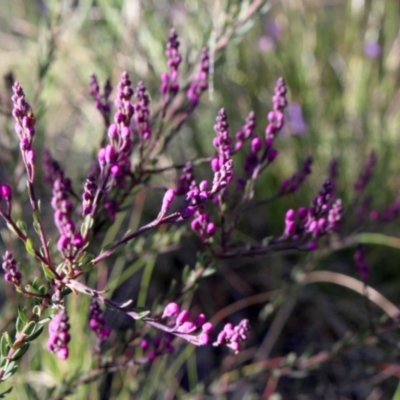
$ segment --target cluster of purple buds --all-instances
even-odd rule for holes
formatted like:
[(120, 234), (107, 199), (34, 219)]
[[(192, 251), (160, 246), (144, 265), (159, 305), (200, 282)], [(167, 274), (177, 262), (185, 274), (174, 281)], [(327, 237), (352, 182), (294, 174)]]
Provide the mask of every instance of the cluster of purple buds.
[(384, 210), (380, 211), (376, 210), (372, 210), (370, 213), (370, 219), (374, 221), (381, 220), (379, 221), (385, 222), (389, 222), (394, 220), (400, 216), (400, 195), (398, 195), (394, 202), (388, 205)]
[(233, 154), (240, 150), (245, 142), (251, 139), (250, 146), (250, 150), (247, 156), (243, 167), (247, 174), (251, 175), (255, 168), (259, 163), (259, 159), (258, 154), (262, 148), (263, 144), (261, 139), (257, 136), (254, 137), (255, 125), (256, 125), (255, 118), (255, 114), (252, 110), (248, 115), (246, 119), (245, 123), (239, 131), (235, 135), (236, 139), (236, 143), (231, 150), (231, 154)]
[(289, 123), (291, 130), (292, 133), (296, 135), (300, 135), (304, 134), (307, 130), (307, 125), (304, 120), (302, 109), (301, 105), (299, 103), (295, 102), (291, 102), (288, 106), (287, 112), (288, 114)]
[(137, 100), (134, 104), (134, 120), (136, 124), (136, 130), (139, 135), (139, 139), (145, 141), (151, 136), (151, 128), (149, 120), (150, 113), (149, 109), (150, 99), (146, 91), (145, 86), (143, 82), (139, 82), (136, 89), (134, 94)]
[(233, 326), (231, 323), (227, 323), (222, 331), (218, 335), (217, 340), (212, 344), (215, 346), (225, 345), (233, 350), (237, 354), (240, 350), (240, 343), (247, 340), (248, 336), (247, 333), (250, 329), (250, 325), (248, 319), (243, 319), (237, 326)]
[[(236, 135), (237, 141), (234, 148), (234, 152), (241, 147), (243, 143), (243, 139), (252, 138), (250, 145), (250, 151), (247, 155), (244, 165), (244, 169), (247, 174), (251, 176), (258, 165), (260, 165), (266, 161), (268, 165), (274, 161), (278, 154), (277, 150), (273, 148), (273, 145), (276, 134), (281, 130), (284, 124), (284, 109), (287, 105), (286, 92), (286, 86), (283, 78), (279, 78), (275, 87), (274, 94), (272, 98), (273, 102), (273, 110), (268, 113), (268, 124), (265, 131), (265, 148), (262, 141), (259, 137), (253, 137), (255, 122), (253, 113), (250, 113), (246, 120), (245, 126)], [(261, 150), (263, 150), (262, 154), (260, 155)], [(243, 133), (247, 131), (247, 135)]]
[(127, 72), (123, 72), (117, 87), (117, 93), (115, 103), (117, 110), (114, 116), (114, 122), (108, 127), (108, 136), (111, 143), (100, 149), (98, 155), (98, 159), (100, 167), (102, 182), (107, 181), (111, 177), (110, 185), (106, 189), (110, 188), (115, 181), (120, 188), (124, 187), (126, 177), (130, 174), (131, 166), (130, 157), (132, 152), (133, 146), (131, 131), (131, 120), (134, 113), (134, 107), (131, 102), (133, 91), (131, 85), (131, 81)]
[(111, 199), (104, 202), (104, 208), (108, 215), (109, 220), (111, 221), (115, 221), (116, 215), (117, 213), (120, 209), (120, 207), (118, 203), (115, 199)]
[(328, 171), (328, 179), (331, 181), (334, 194), (336, 191), (337, 183), (339, 175), (339, 163), (337, 158), (333, 158), (330, 162), (329, 164)]
[(74, 207), (72, 202), (69, 200), (70, 186), (70, 180), (59, 177), (54, 182), (52, 192), (53, 196), (51, 202), (52, 207), (54, 211), (54, 220), (60, 235), (57, 245), (58, 250), (67, 258), (72, 258), (76, 250), (82, 247), (83, 243), (83, 239), (81, 233), (76, 230), (75, 224), (72, 219), (72, 215)]
[(251, 111), (246, 118), (245, 123), (241, 128), (235, 135), (236, 139), (236, 141), (235, 145), (233, 149), (231, 149), (231, 154), (233, 154), (240, 150), (245, 142), (254, 136), (254, 132), (256, 124), (254, 111)]
[(208, 79), (210, 66), (209, 49), (204, 47), (201, 52), (198, 70), (190, 84), (190, 85), (187, 91), (187, 97), (193, 107), (198, 104), (200, 99), (201, 94), (208, 89)]
[[(173, 334), (177, 334), (185, 337), (185, 339), (192, 343), (199, 345), (205, 345), (209, 343), (209, 333), (213, 330), (213, 325), (209, 322), (207, 322), (204, 314), (201, 314), (192, 322), (189, 317), (189, 312), (186, 310), (180, 310), (178, 303), (171, 302), (165, 307), (161, 319), (167, 319), (167, 324), (169, 328), (169, 332)], [(196, 332), (200, 333), (195, 334)]]
[[(284, 238), (291, 238), (295, 240), (302, 237), (307, 234), (311, 234), (312, 238), (316, 239), (331, 232), (336, 230), (343, 213), (342, 207), (342, 203), (340, 199), (333, 200), (333, 189), (332, 184), (328, 178), (325, 182), (317, 197), (314, 198), (312, 206), (308, 208), (302, 207), (296, 212), (292, 209), (288, 210), (285, 217), (285, 223)], [(313, 241), (312, 248), (316, 247)]]
[(354, 254), (354, 259), (357, 270), (358, 269), (362, 281), (365, 282), (368, 280), (369, 274), (369, 267), (367, 263), (366, 262), (366, 250), (364, 245), (360, 244), (359, 244)]
[(209, 216), (204, 209), (204, 203), (209, 199), (213, 199), (218, 193), (222, 193), (226, 187), (233, 179), (233, 162), (231, 156), (231, 138), (229, 134), (227, 116), (225, 110), (221, 109), (218, 114), (214, 128), (217, 134), (213, 141), (214, 146), (217, 154), (211, 161), (211, 167), (214, 172), (214, 177), (211, 189), (208, 181), (204, 180), (198, 185), (196, 184), (193, 173), (193, 167), (191, 163), (186, 164), (180, 177), (176, 194), (181, 195), (186, 192), (185, 205), (181, 212), (182, 218), (188, 218), (194, 216), (191, 226), (194, 231), (204, 240), (211, 238), (215, 232), (215, 224), (211, 222)]
[(372, 150), (367, 161), (357, 180), (354, 184), (354, 189), (359, 193), (363, 191), (366, 187), (372, 177), (377, 160), (376, 154)]
[(107, 79), (103, 89), (103, 93), (101, 93), (98, 81), (96, 75), (92, 74), (90, 78), (89, 88), (88, 92), (92, 97), (94, 101), (95, 106), (99, 111), (103, 117), (106, 126), (110, 125), (110, 119), (111, 107), (109, 99), (110, 95), (112, 91), (112, 87), (109, 79)]
[(280, 188), (280, 195), (284, 195), (288, 194), (293, 193), (298, 190), (298, 189), (307, 177), (312, 172), (311, 168), (312, 166), (313, 160), (310, 155), (304, 162), (302, 166), (300, 171), (293, 174), (290, 178), (286, 179), (281, 183)]
[[(206, 241), (212, 237), (216, 231), (216, 225), (210, 220), (210, 216), (204, 209), (204, 204), (207, 199), (211, 199), (216, 194), (209, 191), (209, 185), (208, 181), (204, 180), (198, 185), (196, 184), (193, 173), (193, 167), (191, 163), (187, 163), (179, 179), (178, 188), (174, 194), (186, 194), (185, 205), (180, 214), (185, 218), (194, 217), (191, 223), (191, 227), (203, 241)], [(162, 207), (163, 210), (166, 207)]]
[(96, 179), (93, 175), (89, 175), (85, 182), (84, 191), (82, 197), (82, 214), (83, 216), (91, 214), (93, 210), (93, 204), (97, 189)]
[(196, 185), (196, 183), (193, 168), (193, 164), (190, 162), (186, 162), (186, 163), (179, 178), (178, 185), (177, 184), (176, 194), (179, 196), (185, 195), (187, 194), (189, 190), (193, 189)]
[(6, 209), (4, 210), (0, 205), (0, 212), (6, 216), (10, 216), (12, 208), (12, 201), (11, 203), (12, 197), (12, 191), (11, 187), (7, 184), (0, 184), (0, 203), (2, 199), (3, 200), (4, 200), (6, 204)]
[(4, 278), (5, 280), (14, 284), (14, 285), (18, 287), (22, 284), (21, 283), (22, 274), (18, 271), (17, 266), (17, 262), (10, 251), (6, 251), (3, 257), (3, 261), (2, 265), (4, 272), (5, 270)]
[(94, 300), (90, 303), (88, 317), (89, 323), (89, 327), (96, 335), (98, 342), (100, 343), (107, 339), (110, 336), (111, 330), (110, 328), (105, 326), (105, 319), (102, 311), (98, 303)]
[(374, 210), (371, 211), (372, 197), (372, 196), (368, 195), (370, 196), (364, 196), (361, 200), (357, 207), (356, 211), (357, 217), (359, 223), (363, 223), (368, 216), (369, 214), (370, 219), (374, 221), (375, 220), (379, 219), (380, 214), (378, 211)]
[(287, 105), (286, 93), (287, 93), (286, 85), (284, 80), (281, 76), (277, 82), (274, 90), (274, 94), (272, 98), (273, 102), (273, 110), (268, 113), (268, 120), (269, 122), (266, 128), (265, 135), (266, 143), (266, 147), (268, 148), (272, 147), (273, 142), (276, 135), (282, 128), (284, 124), (284, 110)]
[(18, 135), (20, 142), (20, 147), (23, 161), (27, 171), (28, 181), (32, 183), (34, 179), (34, 172), (35, 170), (34, 165), (36, 156), (32, 146), (33, 138), (35, 134), (35, 117), (30, 106), (25, 99), (25, 94), (22, 88), (18, 82), (15, 82), (12, 88), (13, 92), (12, 100), (13, 104), (13, 109), (12, 113), (16, 121), (15, 130)]
[(60, 178), (70, 189), (71, 183), (68, 177), (66, 179), (64, 171), (60, 165), (52, 156), (49, 150), (45, 148), (42, 155), (42, 168), (45, 176), (45, 180), (49, 183), (53, 185), (56, 179)]
[(209, 185), (208, 181), (204, 180), (197, 186), (194, 181), (190, 190), (187, 192), (185, 201), (186, 205), (181, 213), (184, 218), (193, 217), (191, 227), (203, 241), (206, 241), (214, 235), (216, 230), (216, 226), (210, 219), (209, 215), (204, 208), (204, 204), (207, 199), (212, 199), (215, 194), (209, 191)]
[(216, 231), (216, 226), (214, 222), (210, 221), (210, 217), (208, 213), (200, 209), (195, 215), (191, 223), (191, 227), (193, 231), (195, 231), (202, 240), (202, 241), (206, 241), (214, 235)]
[(48, 350), (56, 354), (60, 359), (64, 360), (68, 358), (69, 353), (68, 344), (70, 340), (70, 334), (68, 333), (70, 328), (70, 324), (68, 322), (68, 316), (65, 310), (63, 308), (54, 316), (48, 327), (49, 333), (49, 338), (47, 344)]
[(231, 156), (231, 138), (228, 129), (229, 128), (226, 111), (222, 108), (218, 113), (214, 127), (217, 136), (214, 138), (213, 143), (217, 153), (216, 157), (211, 160), (211, 167), (214, 173), (214, 178), (211, 191), (214, 193), (218, 192), (226, 187), (233, 179), (233, 162)]
[(178, 71), (182, 58), (179, 52), (179, 45), (180, 45), (177, 34), (175, 29), (171, 29), (169, 35), (165, 52), (165, 54), (168, 60), (167, 62), (169, 71), (165, 72), (161, 75), (161, 86), (160, 90), (164, 98), (165, 104), (168, 100), (170, 95), (175, 95), (179, 90), (178, 75)]
[(174, 352), (174, 346), (172, 345), (173, 335), (165, 333), (161, 336), (157, 336), (151, 341), (147, 339), (142, 339), (140, 345), (143, 351), (147, 353), (142, 362), (152, 362), (155, 358), (164, 354), (170, 354)]

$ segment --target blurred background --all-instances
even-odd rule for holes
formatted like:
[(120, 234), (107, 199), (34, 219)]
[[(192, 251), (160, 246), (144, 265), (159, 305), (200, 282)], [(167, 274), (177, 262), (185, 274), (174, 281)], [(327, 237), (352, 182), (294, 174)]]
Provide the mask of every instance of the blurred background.
[[(72, 1), (0, 0), (0, 76), (4, 77), (0, 87), (0, 178), (7, 179), (8, 163), (18, 149), (18, 139), (13, 136), (10, 115), (10, 82), (15, 79), (21, 83), (37, 118), (36, 148), (47, 146), (73, 180), (82, 184), (104, 133), (103, 122), (88, 93), (90, 74), (95, 73), (101, 83), (110, 78), (114, 88), (122, 71), (128, 70), (134, 84), (143, 79), (154, 102), (159, 100), (160, 74), (167, 69), (164, 50), (170, 28), (174, 26), (179, 36), (183, 58), (183, 76), (188, 77), (195, 68), (202, 46), (209, 45), (212, 54), (209, 87), (200, 104), (159, 161), (159, 166), (166, 166), (199, 156), (211, 156), (214, 118), (221, 107), (226, 108), (232, 133), (239, 131), (250, 109), (256, 112), (258, 133), (264, 131), (277, 77), (283, 76), (287, 82), (289, 103), (286, 113), (286, 124), (277, 141), (279, 156), (272, 167), (257, 181), (256, 200), (275, 194), (281, 181), (299, 169), (308, 155), (314, 156), (313, 173), (297, 193), (247, 214), (240, 223), (245, 233), (252, 241), (282, 234), (286, 209), (309, 204), (327, 176), (330, 163), (337, 158), (338, 172), (337, 195), (343, 199), (346, 217), (338, 234), (341, 239), (363, 233), (362, 241), (368, 243), (369, 284), (381, 292), (395, 304), (400, 304), (399, 235), (398, 217), (388, 222), (356, 218), (357, 207), (368, 197), (370, 210), (383, 210), (397, 199), (400, 188), (400, 111), (400, 4), (398, 0), (292, 0), (270, 1), (201, 0), (76, 0)], [(81, 386), (71, 398), (108, 398), (127, 398), (136, 394), (137, 398), (162, 398), (174, 378), (173, 398), (258, 398), (269, 391), (284, 399), (398, 399), (400, 370), (384, 375), (386, 365), (399, 363), (398, 335), (384, 336), (372, 346), (355, 346), (312, 369), (295, 373), (273, 381), (270, 366), (257, 364), (260, 360), (293, 354), (310, 356), (333, 346), (351, 332), (368, 336), (371, 320), (377, 321), (381, 313), (367, 305), (363, 296), (329, 283), (293, 288), (293, 270), (330, 270), (360, 279), (353, 261), (354, 240), (351, 245), (334, 248), (328, 245), (316, 255), (290, 253), (219, 263), (216, 274), (200, 284), (191, 304), (212, 315), (231, 304), (263, 294), (261, 301), (249, 300), (246, 308), (227, 310), (224, 319), (250, 317), (253, 330), (248, 352), (236, 357), (210, 349), (181, 349), (181, 355), (158, 361), (149, 369), (146, 388), (138, 388), (129, 370), (117, 372), (112, 380)], [(114, 259), (108, 290), (118, 289), (115, 296), (139, 298), (143, 305), (167, 287), (173, 278), (179, 279), (186, 264), (193, 268), (202, 245), (192, 238), (182, 238), (183, 245), (156, 255), (150, 251), (142, 260), (125, 253)], [(41, 393), (40, 385), (51, 388), (73, 378), (77, 368), (82, 373), (90, 368), (89, 350), (81, 351), (90, 339), (84, 328), (76, 328), (76, 340), (71, 342), (71, 362), (60, 362), (38, 345), (23, 360), (20, 373), (15, 376), (14, 399), (33, 399)], [(121, 217), (122, 226), (135, 226), (158, 212), (160, 197), (149, 192)], [(353, 186), (372, 149), (376, 152), (377, 162), (373, 178), (362, 198), (356, 196)], [(73, 326), (84, 326), (86, 315), (77, 311), (83, 306), (80, 299), (72, 297), (68, 305)], [(115, 329), (126, 330), (130, 325), (109, 314), (108, 319)], [(164, 183), (173, 184), (179, 176), (175, 171), (162, 177)], [(51, 189), (42, 185), (42, 198), (50, 199)], [(101, 272), (90, 278), (94, 287), (101, 279)], [(253, 5), (255, 12), (235, 26)], [(229, 386), (231, 370), (240, 373)], [(221, 375), (229, 387), (219, 394), (223, 385)]]

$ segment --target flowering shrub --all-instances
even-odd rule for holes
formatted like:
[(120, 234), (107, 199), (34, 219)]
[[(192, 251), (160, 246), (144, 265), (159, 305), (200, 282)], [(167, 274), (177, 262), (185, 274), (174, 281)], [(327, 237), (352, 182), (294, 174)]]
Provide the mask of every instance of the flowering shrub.
[[(208, 87), (210, 67), (210, 52), (208, 48), (202, 49), (195, 71), (184, 84), (179, 38), (175, 30), (171, 30), (166, 46), (167, 71), (161, 75), (159, 103), (154, 105), (143, 81), (134, 83), (128, 72), (123, 72), (117, 85), (113, 108), (111, 82), (107, 81), (102, 88), (95, 75), (91, 76), (88, 91), (103, 119), (106, 133), (84, 182), (72, 182), (61, 165), (53, 157), (48, 149), (35, 149), (34, 144), (36, 129), (35, 111), (31, 107), (19, 82), (13, 83), (12, 112), (19, 144), (30, 211), (29, 220), (22, 214), (16, 178), (12, 176), (0, 185), (0, 214), (10, 232), (3, 258), (4, 278), (21, 296), (30, 299), (19, 309), (14, 331), (4, 332), (1, 339), (0, 378), (3, 383), (18, 370), (18, 362), (48, 325), (47, 349), (61, 360), (69, 359), (69, 345), (74, 341), (74, 328), (66, 306), (71, 296), (89, 296), (90, 304), (87, 314), (88, 326), (95, 338), (93, 371), (108, 372), (137, 365), (143, 367), (168, 354), (179, 354), (179, 343), (186, 342), (194, 346), (224, 347), (236, 355), (244, 349), (252, 334), (250, 321), (245, 317), (237, 321), (225, 321), (223, 328), (216, 326), (205, 310), (190, 311), (185, 296), (196, 291), (198, 283), (214, 273), (220, 260), (252, 258), (285, 251), (312, 254), (347, 239), (341, 231), (346, 208), (337, 194), (337, 166), (334, 160), (326, 178), (321, 180), (321, 189), (312, 196), (312, 203), (289, 209), (282, 217), (282, 233), (260, 241), (239, 235), (238, 225), (246, 213), (254, 213), (262, 206), (296, 193), (312, 172), (312, 158), (306, 156), (300, 169), (281, 182), (273, 195), (255, 200), (255, 192), (260, 178), (280, 155), (276, 143), (285, 124), (285, 110), (288, 104), (285, 78), (277, 78), (272, 99), (272, 107), (260, 132), (254, 111), (249, 113), (241, 128), (233, 136), (226, 110), (221, 107), (214, 126), (213, 152), (202, 158), (197, 157), (182, 164), (159, 167), (158, 162), (180, 129), (194, 113)], [(196, 266), (184, 275), (180, 284), (155, 299), (151, 307), (137, 307), (133, 300), (118, 302), (107, 293), (90, 285), (87, 275), (100, 265), (112, 261), (115, 254), (162, 227), (167, 231), (179, 226), (192, 231), (200, 243)], [(143, 186), (163, 194), (157, 211), (149, 222), (115, 240), (105, 248), (99, 249), (98, 241)], [(363, 193), (373, 175), (376, 162), (375, 152), (371, 154), (355, 183), (355, 210), (359, 219), (386, 222), (399, 214), (398, 201), (382, 211), (372, 209)], [(108, 324), (103, 312), (105, 306), (136, 321), (134, 332), (121, 350), (116, 344), (118, 333)], [(354, 255), (355, 267), (361, 274), (361, 292), (369, 296), (367, 256), (365, 246), (358, 246)], [(292, 360), (274, 365), (283, 376), (317, 363), (319, 359), (296, 357)], [(43, 176), (52, 191), (51, 208), (38, 198), (36, 183)], [(27, 261), (15, 241), (21, 242), (29, 256), (30, 269), (35, 270), (35, 278), (20, 272), (19, 263)], [(304, 272), (293, 279), (302, 284), (335, 278)], [(168, 170), (179, 171), (179, 176), (173, 188), (162, 185), (162, 173)], [(390, 303), (384, 303), (383, 309), (391, 317), (390, 324), (397, 324), (397, 309)], [(64, 393), (71, 393), (76, 385), (94, 379), (90, 372), (86, 378), (69, 382)], [(199, 168), (208, 168), (209, 178), (197, 178)], [(57, 233), (47, 226), (49, 213), (53, 218)], [(377, 325), (374, 329), (387, 329), (387, 320)], [(339, 344), (343, 347), (355, 345), (355, 341)], [(173, 244), (179, 244), (182, 238), (178, 235)], [(113, 350), (106, 354), (104, 350), (108, 345)]]

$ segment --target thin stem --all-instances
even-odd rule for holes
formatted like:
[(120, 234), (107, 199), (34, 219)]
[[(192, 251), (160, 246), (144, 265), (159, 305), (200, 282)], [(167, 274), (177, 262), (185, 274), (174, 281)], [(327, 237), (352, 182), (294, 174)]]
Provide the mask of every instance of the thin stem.
[(182, 217), (180, 212), (176, 212), (168, 216), (154, 220), (148, 224), (143, 226), (136, 231), (126, 236), (122, 239), (118, 241), (108, 250), (102, 253), (97, 257), (92, 260), (92, 264), (94, 265), (113, 254), (116, 249), (122, 245), (137, 237), (141, 234), (145, 232), (162, 224), (167, 223), (175, 222), (181, 219)]

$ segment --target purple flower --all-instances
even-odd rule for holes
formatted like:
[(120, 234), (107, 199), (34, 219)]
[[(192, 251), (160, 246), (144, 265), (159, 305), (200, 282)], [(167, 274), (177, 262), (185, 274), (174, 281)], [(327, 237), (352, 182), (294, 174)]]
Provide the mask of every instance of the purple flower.
[[(133, 94), (132, 84), (127, 72), (122, 72), (119, 83), (118, 82), (116, 98), (114, 102), (117, 109), (114, 115), (114, 122), (108, 128), (108, 136), (111, 142), (99, 150), (98, 154), (98, 158), (103, 184), (98, 186), (104, 186), (108, 192), (115, 184), (123, 189), (131, 170), (131, 164), (130, 159), (133, 149), (133, 143), (131, 129), (131, 122), (135, 109), (131, 101)], [(144, 109), (140, 108), (141, 116), (138, 120), (144, 123), (143, 110)]]
[(4, 279), (9, 282), (13, 283), (17, 287), (21, 285), (21, 281), (22, 275), (19, 270), (18, 272), (17, 266), (17, 262), (10, 251), (6, 251), (3, 257), (3, 260), (2, 267), (5, 272)]
[(231, 138), (228, 130), (229, 126), (226, 113), (224, 109), (221, 109), (217, 115), (216, 124), (214, 125), (214, 129), (217, 134), (213, 142), (215, 149), (216, 147), (217, 155), (211, 165), (214, 172), (214, 178), (211, 192), (216, 193), (225, 188), (233, 179), (233, 162), (231, 156)]
[(380, 45), (376, 42), (374, 42), (370, 41), (370, 42), (365, 43), (364, 48), (364, 54), (369, 58), (376, 58), (380, 56), (382, 52), (382, 49)]
[(254, 134), (254, 130), (256, 125), (255, 118), (255, 114), (252, 110), (246, 118), (245, 123), (242, 127), (235, 135), (236, 139), (236, 143), (231, 151), (232, 154), (237, 152), (243, 146), (244, 142), (252, 138)]
[(95, 106), (99, 111), (103, 117), (105, 125), (109, 127), (110, 121), (110, 117), (111, 107), (109, 99), (112, 89), (110, 81), (108, 78), (101, 93), (96, 75), (92, 73), (90, 80), (88, 93), (92, 96)]
[(145, 339), (141, 339), (140, 346), (144, 353), (148, 353), (138, 362), (143, 363), (149, 363), (154, 361), (156, 357), (160, 356), (164, 354), (170, 354), (174, 352), (174, 348), (172, 344), (173, 336), (174, 335), (164, 332), (162, 336), (158, 336), (151, 340)]
[(280, 189), (280, 194), (283, 195), (289, 194), (295, 192), (300, 186), (311, 172), (311, 168), (313, 161), (312, 157), (307, 157), (302, 166), (300, 171), (293, 174), (289, 179), (285, 179), (281, 184)]
[(64, 360), (68, 358), (69, 352), (68, 348), (68, 344), (70, 340), (70, 336), (68, 332), (70, 328), (68, 321), (68, 316), (65, 310), (63, 309), (57, 313), (59, 314), (54, 315), (52, 320), (49, 324), (48, 328), (49, 332), (49, 338), (47, 342), (47, 346), (48, 350), (56, 354), (60, 359)]
[(193, 164), (190, 162), (186, 162), (186, 163), (179, 178), (179, 179), (178, 185), (176, 191), (176, 195), (180, 196), (185, 195), (192, 189), (196, 186), (196, 183), (193, 170)]
[(209, 55), (209, 48), (203, 48), (201, 52), (200, 59), (197, 72), (191, 82), (189, 87), (187, 91), (187, 97), (190, 102), (193, 106), (197, 105), (200, 99), (201, 94), (208, 89), (208, 80), (210, 64)]
[(176, 94), (179, 90), (178, 75), (178, 71), (182, 58), (179, 52), (179, 47), (180, 43), (175, 29), (171, 29), (169, 35), (165, 52), (167, 59), (168, 68), (168, 72), (164, 72), (161, 76), (161, 85), (160, 90), (162, 94), (164, 99), (164, 103), (167, 103), (169, 99), (169, 96)]
[(0, 184), (0, 202), (3, 198), (6, 204), (6, 211), (1, 208), (1, 212), (8, 216), (11, 214), (12, 206), (12, 201), (11, 203), (13, 193), (12, 188), (7, 184)]
[(214, 235), (216, 231), (216, 225), (212, 222), (210, 220), (209, 214), (203, 210), (199, 210), (195, 215), (195, 217), (192, 221), (191, 225), (192, 231), (193, 229), (204, 242)]
[(240, 343), (248, 339), (247, 333), (250, 329), (250, 325), (248, 319), (243, 319), (237, 326), (233, 326), (231, 323), (227, 323), (219, 334), (217, 340), (212, 344), (215, 346), (225, 345), (230, 348), (236, 353), (238, 353), (240, 349)]
[(93, 208), (93, 203), (95, 195), (97, 190), (97, 186), (95, 177), (93, 175), (89, 175), (86, 181), (84, 188), (84, 192), (82, 196), (82, 214), (83, 216), (88, 215), (92, 212)]
[(149, 108), (150, 100), (143, 82), (139, 82), (135, 91), (135, 96), (137, 101), (134, 105), (134, 120), (136, 123), (136, 129), (139, 135), (139, 139), (142, 141), (146, 141), (151, 135), (151, 128), (149, 120), (150, 112)]
[(94, 299), (89, 306), (89, 314), (88, 318), (89, 322), (89, 327), (96, 335), (99, 344), (109, 337), (111, 330), (110, 328), (105, 326), (105, 320), (101, 309), (97, 302)]
[(284, 124), (284, 116), (283, 111), (287, 105), (286, 93), (287, 91), (285, 81), (281, 76), (277, 82), (274, 90), (274, 94), (272, 98), (273, 102), (273, 110), (268, 113), (268, 119), (269, 123), (267, 126), (265, 134), (266, 134), (266, 139), (267, 147), (271, 147), (275, 136), (282, 128)]
[(268, 35), (264, 35), (260, 37), (257, 42), (257, 47), (260, 52), (265, 52), (265, 53), (269, 52), (273, 50), (275, 46), (274, 40), (269, 36)]
[(59, 177), (54, 181), (52, 190), (53, 196), (51, 202), (52, 207), (54, 211), (54, 220), (60, 234), (60, 237), (58, 241), (58, 250), (67, 258), (73, 258), (75, 253), (83, 244), (82, 238), (80, 234), (76, 229), (75, 224), (72, 219), (72, 215), (74, 207), (72, 203), (69, 199), (69, 191), (70, 181), (71, 180)]
[(33, 183), (35, 169), (34, 165), (35, 159), (35, 154), (32, 148), (32, 143), (35, 132), (35, 117), (29, 104), (25, 99), (25, 94), (22, 88), (18, 82), (15, 82), (12, 88), (13, 92), (12, 100), (13, 104), (13, 109), (12, 113), (16, 121), (15, 130), (19, 137), (22, 156), (27, 172), (29, 182)]
[(369, 267), (367, 263), (366, 262), (366, 249), (364, 245), (360, 244), (359, 244), (354, 254), (354, 259), (357, 270), (358, 269), (362, 281), (365, 282), (368, 280), (369, 274)]
[(172, 303), (168, 303), (166, 307), (165, 307), (161, 318), (167, 318), (176, 316), (178, 313), (180, 308), (178, 304), (173, 302)]
[(66, 184), (68, 179), (69, 183), (67, 184), (70, 188), (70, 182), (68, 178), (65, 177), (64, 171), (60, 165), (52, 156), (49, 150), (45, 148), (43, 151), (42, 160), (42, 168), (45, 176), (45, 180), (49, 183), (53, 185), (55, 180), (58, 178), (62, 179)]
[(377, 159), (376, 155), (374, 151), (371, 151), (371, 152), (368, 159), (359, 175), (357, 180), (354, 184), (354, 189), (358, 192), (360, 192), (365, 191), (364, 190), (371, 179), (373, 175)]
[(166, 214), (170, 207), (173, 200), (174, 200), (176, 193), (174, 189), (168, 189), (165, 193), (163, 199), (161, 209), (159, 215), (159, 217), (163, 217)]
[(300, 135), (304, 134), (307, 130), (307, 126), (305, 122), (303, 117), (302, 108), (300, 104), (296, 102), (291, 102), (288, 106), (287, 110), (290, 127), (293, 134)]
[[(290, 238), (294, 240), (304, 238), (310, 234), (315, 244), (316, 239), (338, 229), (338, 225), (343, 215), (342, 203), (341, 199), (333, 199), (334, 194), (333, 185), (328, 178), (324, 183), (317, 196), (313, 200), (312, 205), (308, 208), (302, 207), (296, 212), (292, 210), (287, 211), (285, 218), (285, 227), (283, 237), (287, 239)], [(313, 244), (310, 249), (316, 247)]]
[(275, 19), (269, 18), (265, 21), (264, 27), (265, 31), (276, 41), (278, 41), (282, 35), (283, 31), (282, 27)]
[[(190, 320), (189, 312), (184, 309), (182, 311), (177, 303), (172, 302), (167, 304), (164, 310), (161, 319), (167, 319), (167, 323), (170, 328), (170, 334), (184, 334), (186, 340), (197, 345), (205, 345), (209, 343), (209, 338), (208, 334), (212, 331), (213, 325), (209, 322), (207, 322), (204, 314), (200, 314), (194, 321)], [(200, 332), (196, 334), (199, 330)]]

